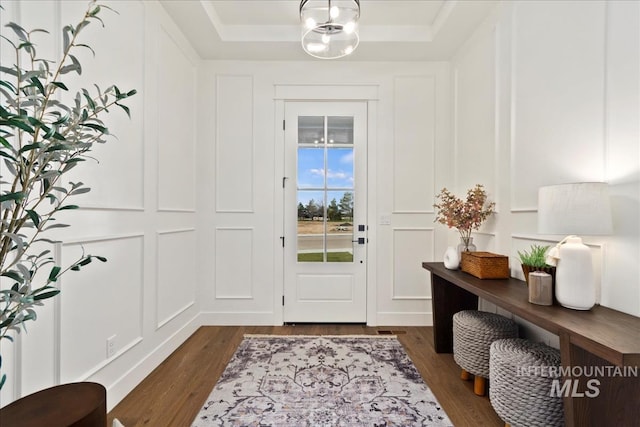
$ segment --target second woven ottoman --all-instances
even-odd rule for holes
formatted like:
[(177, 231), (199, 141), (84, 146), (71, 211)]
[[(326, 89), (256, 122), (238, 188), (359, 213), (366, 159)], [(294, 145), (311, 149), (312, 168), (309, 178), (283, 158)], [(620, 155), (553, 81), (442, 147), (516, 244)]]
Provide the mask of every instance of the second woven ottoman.
[(499, 417), (511, 426), (516, 427), (549, 427), (564, 426), (563, 402), (561, 396), (552, 396), (551, 390), (554, 379), (559, 377), (558, 369), (561, 363), (560, 352), (556, 349), (541, 343), (536, 343), (523, 339), (505, 339), (496, 341), (491, 345), (490, 372), (491, 387), (489, 392), (491, 403)]
[(486, 380), (489, 376), (489, 369), (490, 347), (494, 340), (509, 338), (516, 338), (518, 334), (517, 324), (513, 320), (497, 314), (474, 310), (464, 310), (453, 315), (453, 346), (454, 360), (462, 369), (462, 378), (466, 380), (467, 372), (474, 375), (474, 393), (481, 396), (486, 393)]

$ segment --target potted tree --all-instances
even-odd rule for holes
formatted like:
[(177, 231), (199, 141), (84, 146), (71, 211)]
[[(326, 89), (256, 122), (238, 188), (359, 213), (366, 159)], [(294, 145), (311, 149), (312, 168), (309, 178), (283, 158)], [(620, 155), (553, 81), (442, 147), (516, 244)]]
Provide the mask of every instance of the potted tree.
[(546, 263), (546, 256), (549, 246), (545, 246), (533, 244), (528, 251), (526, 250), (517, 252), (521, 263), (521, 267), (525, 277), (525, 281), (529, 284), (529, 273), (533, 271), (542, 271), (551, 275), (554, 281), (555, 279), (555, 268)]
[[(58, 266), (47, 247), (56, 241), (46, 237), (51, 230), (68, 226), (57, 221), (58, 215), (80, 207), (70, 202), (73, 198), (91, 190), (84, 183), (63, 180), (69, 172), (87, 160), (95, 143), (105, 143), (110, 131), (101, 118), (117, 106), (129, 115), (129, 109), (122, 101), (135, 94), (136, 90), (122, 91), (113, 85), (103, 90), (96, 85), (90, 90), (82, 88), (73, 91), (64, 81), (68, 73), (82, 74), (82, 67), (74, 53), (79, 49), (94, 50), (88, 45), (80, 42), (80, 35), (85, 27), (96, 21), (102, 23), (99, 15), (106, 7), (94, 1), (90, 2), (85, 14), (76, 25), (67, 25), (62, 30), (62, 54), (57, 63), (40, 57), (36, 53), (36, 40), (47, 30), (37, 29), (29, 31), (15, 23), (7, 24), (12, 37), (1, 35), (1, 48), (15, 52), (15, 62), (11, 65), (4, 63), (0, 65), (0, 195), (0, 275), (2, 279), (0, 290), (0, 341), (11, 340), (11, 331), (19, 332), (25, 322), (36, 319), (35, 307), (59, 293), (56, 282), (64, 272), (79, 270), (94, 260), (107, 261), (104, 257), (84, 254), (69, 266)], [(7, 377), (3, 373), (0, 377), (0, 389)]]

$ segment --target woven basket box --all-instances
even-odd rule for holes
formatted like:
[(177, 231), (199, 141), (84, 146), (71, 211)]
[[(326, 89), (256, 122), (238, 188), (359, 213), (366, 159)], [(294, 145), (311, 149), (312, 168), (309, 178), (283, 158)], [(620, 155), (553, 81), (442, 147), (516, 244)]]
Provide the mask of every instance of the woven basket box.
[(488, 252), (462, 252), (461, 257), (461, 270), (481, 279), (504, 279), (510, 277), (508, 262), (508, 257), (503, 255), (496, 254)]

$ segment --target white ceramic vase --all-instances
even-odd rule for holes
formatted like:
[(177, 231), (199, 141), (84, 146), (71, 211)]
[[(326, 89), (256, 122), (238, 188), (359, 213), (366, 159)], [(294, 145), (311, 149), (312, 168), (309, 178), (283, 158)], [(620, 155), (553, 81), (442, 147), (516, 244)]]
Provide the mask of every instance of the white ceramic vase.
[(444, 266), (448, 269), (458, 269), (460, 263), (460, 259), (457, 248), (450, 245), (445, 252), (444, 257)]
[(595, 279), (593, 269), (591, 252), (587, 246), (583, 244), (581, 238), (573, 236), (566, 238), (566, 243), (560, 245), (556, 272), (556, 287), (555, 292), (556, 298), (560, 305), (569, 308), (577, 310), (589, 310), (595, 305), (596, 299)]

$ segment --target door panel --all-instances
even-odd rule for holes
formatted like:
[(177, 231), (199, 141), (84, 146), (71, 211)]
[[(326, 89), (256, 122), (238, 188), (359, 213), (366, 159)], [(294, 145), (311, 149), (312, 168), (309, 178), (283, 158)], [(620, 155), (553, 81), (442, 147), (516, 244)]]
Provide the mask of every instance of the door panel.
[(285, 107), (285, 176), (295, 179), (286, 180), (284, 200), (285, 244), (284, 287), (285, 293), (284, 322), (366, 322), (366, 316), (366, 158), (366, 104), (362, 102), (331, 103), (327, 102), (286, 102)]

